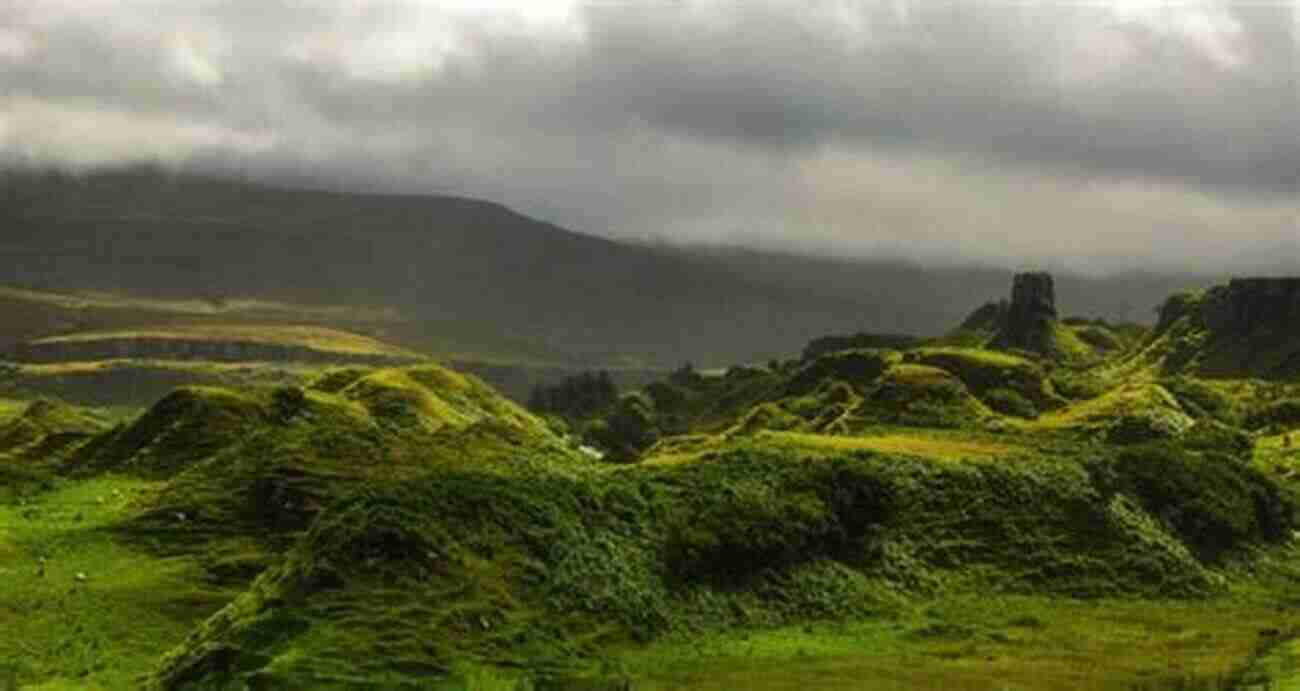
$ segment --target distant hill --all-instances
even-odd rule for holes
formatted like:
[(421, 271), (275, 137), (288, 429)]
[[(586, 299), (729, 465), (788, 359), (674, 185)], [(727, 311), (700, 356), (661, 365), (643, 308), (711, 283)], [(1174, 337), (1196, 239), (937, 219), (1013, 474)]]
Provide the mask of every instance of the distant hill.
[(1157, 366), (1166, 373), (1186, 373), (1215, 378), (1256, 377), (1279, 380), (1300, 380), (1300, 282), (1300, 278), (1261, 278), (1236, 278), (1224, 285), (1174, 295), (1163, 304), (1156, 329), (1145, 348), (1134, 356), (1135, 363)]
[[(0, 175), (0, 283), (50, 290), (110, 290), (148, 297), (222, 301), (253, 298), (312, 304), (396, 308), (406, 318), (395, 337), (401, 345), (427, 350), (503, 354), (513, 358), (556, 363), (724, 364), (792, 354), (811, 339), (830, 333), (876, 332), (933, 335), (949, 329), (974, 306), (1004, 292), (1011, 272), (994, 269), (930, 269), (894, 262), (864, 263), (729, 249), (692, 249), (642, 246), (576, 233), (485, 201), (446, 196), (403, 196), (288, 189), (216, 178), (168, 174), (150, 167), (79, 175), (9, 171)], [(1059, 276), (1059, 300), (1068, 313), (1142, 320), (1166, 294), (1207, 283), (1206, 278), (1134, 275), (1105, 281)]]

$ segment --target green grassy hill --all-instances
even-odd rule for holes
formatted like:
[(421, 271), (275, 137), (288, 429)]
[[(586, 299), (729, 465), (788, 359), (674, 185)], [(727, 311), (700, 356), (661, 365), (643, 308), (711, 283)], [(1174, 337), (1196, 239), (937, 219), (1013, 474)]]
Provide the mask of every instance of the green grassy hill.
[[(1236, 682), (1300, 632), (1294, 601), (1300, 590), (1300, 399), (1288, 381), (1173, 375), (1139, 358), (1150, 342), (1095, 350), (1093, 363), (937, 341), (886, 348), (817, 348), (797, 359), (711, 372), (683, 367), (589, 420), (543, 420), (475, 378), (434, 364), (325, 367), (291, 385), (178, 388), (135, 417), (50, 403), (0, 405), (0, 478), (0, 577), (0, 656), (21, 684), (41, 688), (244, 689), (248, 688), (645, 689), (782, 688), (814, 682), (826, 688), (1003, 688), (1163, 689)], [(581, 442), (613, 441), (633, 451), (598, 460)]]

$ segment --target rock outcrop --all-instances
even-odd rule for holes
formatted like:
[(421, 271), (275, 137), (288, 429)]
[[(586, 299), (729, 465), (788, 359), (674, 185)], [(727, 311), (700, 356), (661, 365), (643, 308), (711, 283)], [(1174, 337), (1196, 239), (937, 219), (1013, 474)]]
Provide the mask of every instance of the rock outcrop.
[(1300, 376), (1300, 277), (1279, 278), (1235, 278), (1226, 285), (1215, 286), (1202, 292), (1181, 293), (1170, 297), (1161, 307), (1156, 334), (1165, 351), (1163, 367), (1170, 372), (1192, 371), (1204, 376), (1251, 376), (1272, 379), (1293, 379)]
[(1058, 316), (1055, 300), (1054, 282), (1052, 276), (1045, 272), (1018, 273), (1014, 278), (1011, 300), (1006, 309), (1000, 329), (994, 340), (994, 344), (999, 347), (1020, 349), (1037, 352), (1048, 352), (1053, 347), (1053, 331)]
[(974, 331), (997, 332), (1002, 328), (1008, 311), (1008, 302), (1005, 299), (986, 303), (969, 314), (959, 327), (960, 331)]
[(1208, 290), (1201, 302), (1201, 317), (1208, 329), (1214, 333), (1246, 336), (1262, 328), (1286, 328), (1300, 326), (1300, 278), (1250, 278), (1232, 279), (1227, 286), (1217, 286)]

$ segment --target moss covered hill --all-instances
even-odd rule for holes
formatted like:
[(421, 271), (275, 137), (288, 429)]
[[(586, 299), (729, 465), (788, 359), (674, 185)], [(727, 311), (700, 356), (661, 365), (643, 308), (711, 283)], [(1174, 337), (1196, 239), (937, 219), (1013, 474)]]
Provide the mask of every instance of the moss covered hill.
[(1278, 381), (1300, 380), (1300, 341), (1295, 337), (1300, 331), (1300, 278), (1245, 278), (1199, 291), (1173, 295), (1161, 306), (1156, 330), (1133, 359), (1133, 365), (1157, 368), (1163, 373), (1174, 374), (1182, 373), (1214, 378), (1255, 377)]
[[(1133, 352), (1096, 353), (1098, 367), (1029, 350), (900, 341), (897, 348), (818, 347), (796, 360), (708, 373), (686, 367), (586, 419), (546, 422), (507, 401), (477, 380), (436, 366), (334, 369), (307, 385), (260, 389), (182, 388), (134, 419), (81, 437), (41, 457), (5, 460), (53, 474), (54, 483), (0, 513), (36, 522), (68, 488), (128, 487), (87, 533), (71, 518), (47, 538), (0, 543), (0, 553), (54, 554), (35, 581), (59, 608), (0, 602), (42, 627), (62, 626), (63, 612), (170, 612), (146, 646), (133, 635), (85, 649), (86, 618), (20, 672), (21, 682), (163, 689), (338, 688), (785, 688), (814, 679), (840, 689), (880, 679), (883, 688), (1157, 688), (1233, 675), (1300, 624), (1291, 604), (1300, 588), (1295, 489), (1300, 462), (1287, 443), (1300, 418), (1262, 417), (1263, 385), (1235, 379), (1232, 389), (1194, 377), (1124, 369)], [(170, 574), (151, 594), (75, 579), (72, 594), (53, 572), (91, 539), (124, 561)], [(567, 427), (612, 452), (603, 463), (557, 432)], [(30, 646), (0, 633), (0, 659)], [(121, 632), (117, 619), (94, 625)]]
[[(374, 449), (325, 447), (350, 462), (296, 451), (286, 473), (277, 462), (237, 460), (239, 456), (267, 457), (258, 445), (198, 465), (175, 476), (123, 528), (176, 538), (209, 531), (293, 538), (283, 559), (272, 559), (247, 590), (163, 657), (146, 681), (149, 688), (430, 688), (514, 688), (516, 684), (573, 688), (616, 688), (652, 670), (637, 667), (636, 654), (679, 640), (710, 640), (727, 632), (892, 618), (907, 601), (973, 593), (1087, 600), (1099, 597), (1201, 599), (1225, 596), (1240, 568), (1286, 549), (1296, 517), (1289, 492), (1252, 464), (1245, 449), (1226, 455), (1184, 439), (1155, 445), (1029, 446), (1028, 436), (1004, 435), (1000, 446), (979, 435), (931, 438), (931, 453), (919, 453), (897, 434), (898, 448), (800, 445), (795, 437), (756, 436), (699, 456), (632, 466), (592, 466), (556, 448), (524, 463), (556, 440), (522, 414), (517, 428), (531, 431), (531, 442), (503, 453), (499, 442), (420, 467), (423, 455), (382, 463), (388, 474), (355, 469)], [(350, 382), (345, 376), (323, 388), (370, 411), (387, 410), (409, 431), (441, 406), (423, 399), (443, 386), (411, 387), (406, 372)], [(835, 360), (848, 373), (877, 369), (878, 387), (923, 390), (966, 385), (940, 367), (851, 350)], [(334, 498), (324, 491), (346, 467), (369, 480)], [(968, 636), (947, 623), (911, 633), (920, 639)], [(201, 513), (177, 526), (177, 511), (214, 511), (222, 512), (209, 524)], [(894, 400), (850, 385), (845, 399)], [(239, 489), (268, 481), (277, 489), (241, 498)], [(956, 399), (982, 415), (979, 399), (962, 388)], [(802, 385), (797, 370), (783, 380), (797, 394)], [(167, 464), (141, 461), (141, 472), (160, 472)], [(825, 440), (854, 440), (849, 436), (808, 435)], [(913, 357), (956, 357), (942, 350)]]
[(504, 469), (510, 472), (575, 463), (579, 457), (540, 422), (475, 379), (432, 365), (400, 369), (342, 369), (328, 372), (308, 386), (248, 391), (195, 387), (173, 391), (136, 420), (103, 433), (60, 459), (59, 466), (71, 473), (121, 472), (164, 480), (139, 507), (129, 523), (134, 530), (167, 538), (183, 533), (185, 540), (215, 538), (232, 533), (257, 536), (273, 542), (306, 526), (320, 509), (360, 483), (415, 477), (436, 468)]
[(12, 459), (47, 459), (65, 447), (86, 439), (107, 426), (103, 419), (89, 415), (84, 411), (57, 401), (41, 399), (28, 403), (18, 415), (0, 423), (0, 455)]

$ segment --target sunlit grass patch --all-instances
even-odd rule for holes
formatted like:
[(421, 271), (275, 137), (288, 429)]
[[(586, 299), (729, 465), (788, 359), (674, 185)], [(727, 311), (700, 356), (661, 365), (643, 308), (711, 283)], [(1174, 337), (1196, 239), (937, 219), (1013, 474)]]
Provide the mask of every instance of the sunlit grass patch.
[(1043, 689), (1133, 689), (1218, 688), (1236, 675), (1269, 643), (1272, 632), (1293, 631), (1300, 623), (1298, 612), (1227, 598), (1212, 601), (1110, 600), (1088, 602), (1030, 597), (983, 597), (965, 596), (914, 604), (873, 619), (680, 638), (624, 652), (619, 660), (635, 675), (647, 680), (636, 688), (700, 691), (741, 688), (768, 691), (814, 687), (820, 689), (907, 689), (934, 688), (988, 691)]
[(321, 351), (359, 355), (410, 355), (410, 353), (369, 337), (336, 329), (307, 325), (272, 324), (268, 325), (242, 323), (212, 324), (205, 323), (158, 326), (118, 330), (81, 332), (38, 339), (33, 344), (83, 343), (101, 341), (154, 340), (181, 340), (254, 343), (287, 346), (301, 346)]
[(1111, 421), (1127, 414), (1139, 413), (1156, 408), (1178, 410), (1180, 405), (1169, 392), (1159, 385), (1145, 381), (1137, 381), (1111, 390), (1099, 396), (1042, 416), (1030, 427), (1052, 428)]
[(27, 401), (15, 399), (0, 398), (0, 424), (7, 422), (19, 416), (25, 410), (28, 405)]
[(977, 458), (990, 459), (1001, 458), (1025, 452), (1022, 447), (979, 439), (933, 434), (888, 433), (883, 435), (854, 437), (787, 432), (764, 432), (759, 441), (770, 441), (776, 445), (832, 453), (841, 453), (859, 450), (865, 450), (912, 455), (936, 460), (955, 461)]
[(112, 475), (75, 482), (63, 482), (44, 494), (0, 504), (0, 636), (0, 660), (16, 662), (20, 682), (43, 682), (43, 688), (112, 689), (131, 688), (135, 680), (164, 650), (180, 641), (190, 628), (234, 597), (235, 592), (205, 585), (198, 563), (191, 558), (164, 558), (133, 548), (107, 529), (151, 483)]

